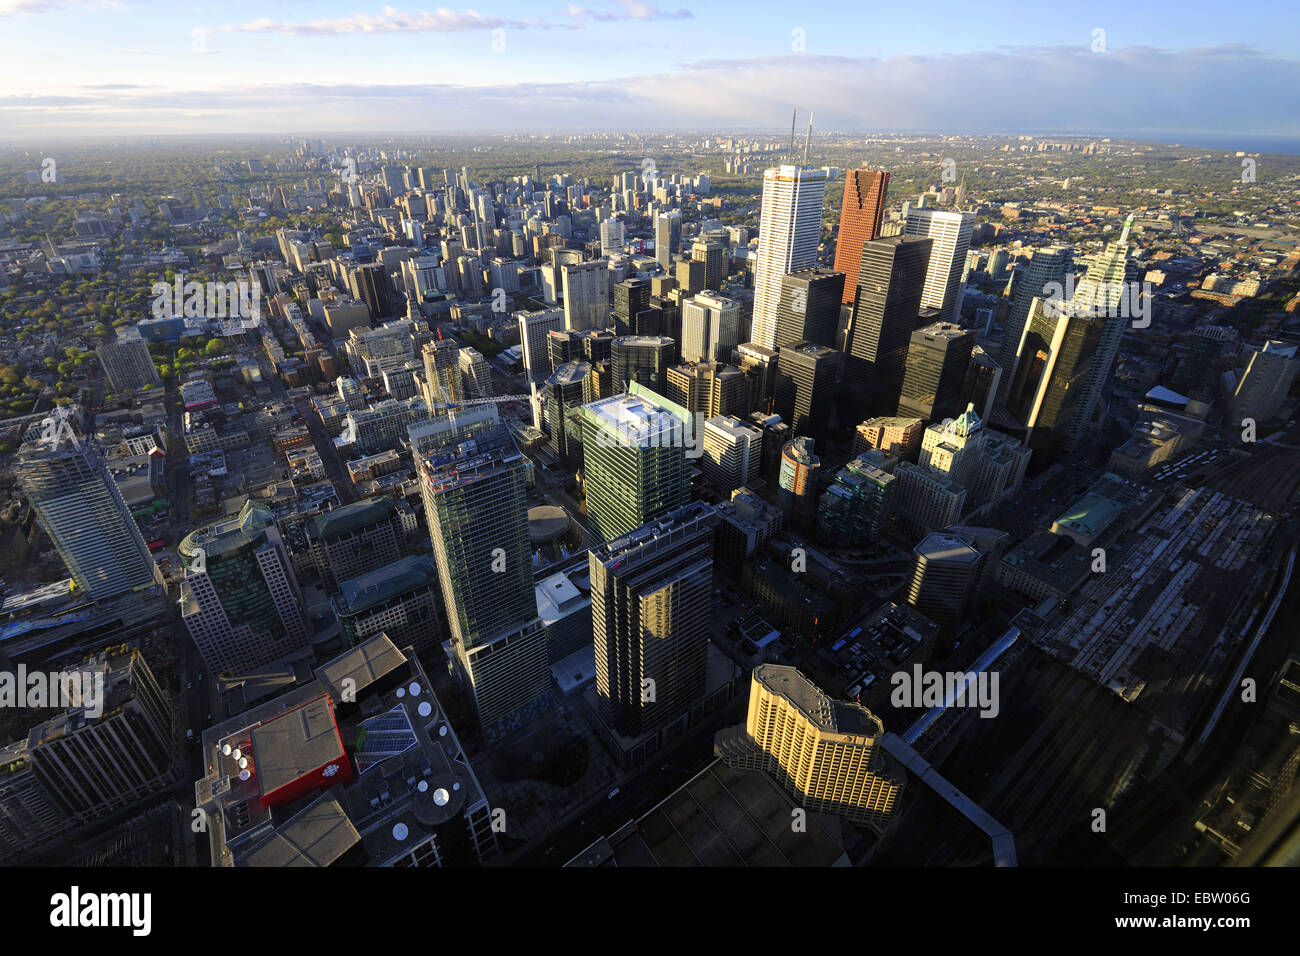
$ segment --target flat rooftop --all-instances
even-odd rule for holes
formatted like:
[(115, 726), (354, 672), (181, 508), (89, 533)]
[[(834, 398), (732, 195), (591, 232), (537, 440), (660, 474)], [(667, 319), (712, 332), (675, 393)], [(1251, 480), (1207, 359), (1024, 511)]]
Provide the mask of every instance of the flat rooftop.
[(794, 833), (790, 825), (793, 802), (765, 773), (734, 769), (717, 760), (639, 819), (590, 845), (566, 865), (577, 867), (616, 866), (632, 867), (715, 866), (786, 866), (819, 867), (849, 864), (838, 840), (824, 829), (817, 814), (810, 815), (806, 832)]
[(252, 731), (253, 756), (264, 797), (334, 760), (344, 756), (344, 747), (335, 723), (328, 695), (323, 695), (264, 723)]

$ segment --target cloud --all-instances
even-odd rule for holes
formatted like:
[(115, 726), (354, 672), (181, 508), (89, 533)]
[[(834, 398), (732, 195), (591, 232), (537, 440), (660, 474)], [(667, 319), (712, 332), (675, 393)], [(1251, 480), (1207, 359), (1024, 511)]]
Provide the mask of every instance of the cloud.
[(630, 20), (653, 20), (668, 19), (673, 20), (690, 19), (695, 16), (692, 12), (684, 8), (673, 11), (661, 10), (651, 3), (641, 2), (637, 0), (617, 0), (623, 11), (598, 11), (570, 5), (565, 12), (566, 16), (580, 19), (589, 18), (602, 22), (612, 22)]
[(483, 15), (470, 9), (460, 12), (440, 8), (432, 13), (408, 13), (390, 6), (385, 6), (380, 13), (358, 13), (340, 17), (293, 23), (260, 18), (238, 26), (226, 26), (221, 30), (250, 33), (275, 33), (298, 36), (316, 36), (400, 33), (446, 33), (503, 28), (528, 29), (550, 26), (543, 20), (511, 20)]
[[(291, 83), (181, 90), (152, 87), (110, 93), (104, 89), (50, 90), (58, 99), (42, 101), (19, 95), (0, 96), (0, 126), (16, 138), (63, 126), (75, 133), (89, 113), (131, 131), (212, 133), (430, 130), (765, 129), (788, 134), (789, 109), (815, 110), (819, 129), (1108, 134), (1187, 142), (1195, 132), (1299, 137), (1300, 61), (1238, 46), (1176, 51), (1132, 47), (1101, 55), (1077, 48), (1036, 48), (938, 56), (822, 57), (809, 54), (681, 63), (673, 71), (591, 81), (492, 85)], [(180, 117), (180, 110), (203, 110), (204, 118)]]
[[(572, 22), (554, 22), (541, 18), (509, 19), (481, 14), (472, 10), (457, 11), (441, 8), (432, 13), (409, 13), (388, 5), (378, 13), (361, 12), (338, 17), (299, 22), (285, 22), (263, 17), (244, 24), (221, 27), (222, 31), (252, 33), (272, 33), (296, 36), (329, 36), (365, 34), (412, 33), (449, 33), (465, 31), (499, 29), (579, 29), (588, 19), (601, 22), (668, 20), (691, 19), (695, 14), (684, 8), (673, 11), (661, 10), (656, 5), (638, 0), (618, 0), (618, 9), (596, 10), (570, 5), (563, 13)], [(8, 0), (8, 2), (46, 2), (46, 0)]]
[(70, 4), (92, 3), (97, 6), (118, 7), (122, 5), (122, 0), (0, 0), (0, 18), (19, 14), (28, 15), (46, 13)]

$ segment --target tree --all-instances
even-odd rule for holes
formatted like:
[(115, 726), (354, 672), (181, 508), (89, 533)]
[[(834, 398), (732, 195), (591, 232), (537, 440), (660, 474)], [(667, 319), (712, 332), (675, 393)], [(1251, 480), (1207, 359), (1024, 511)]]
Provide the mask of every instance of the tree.
[(213, 338), (208, 341), (204, 349), (205, 353), (210, 357), (214, 357), (223, 354), (224, 350), (223, 342), (218, 338)]

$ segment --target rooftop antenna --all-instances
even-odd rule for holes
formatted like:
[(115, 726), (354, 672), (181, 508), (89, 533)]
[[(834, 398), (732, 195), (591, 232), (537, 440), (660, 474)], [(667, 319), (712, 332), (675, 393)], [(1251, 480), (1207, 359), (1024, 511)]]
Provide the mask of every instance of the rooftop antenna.
[(811, 136), (813, 125), (813, 119), (815, 115), (815, 111), (810, 111), (810, 116), (808, 126), (803, 160), (803, 164), (807, 166), (809, 155)]
[(790, 143), (788, 152), (789, 162), (794, 163), (794, 149), (795, 127), (797, 112), (797, 108), (792, 111), (792, 119), (790, 139)]

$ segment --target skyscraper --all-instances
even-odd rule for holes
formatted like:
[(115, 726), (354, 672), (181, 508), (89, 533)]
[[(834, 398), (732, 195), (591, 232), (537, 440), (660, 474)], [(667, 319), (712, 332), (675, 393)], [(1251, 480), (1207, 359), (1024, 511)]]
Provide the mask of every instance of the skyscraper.
[(713, 560), (714, 533), (718, 519), (712, 507), (693, 501), (590, 551), (592, 614), (599, 709), (606, 726), (625, 737), (635, 738), (683, 718), (705, 692)]
[(813, 438), (820, 450), (825, 451), (825, 445), (835, 411), (835, 397), (841, 378), (843, 354), (833, 349), (810, 342), (800, 342), (780, 349), (774, 409), (788, 423), (796, 434)]
[(1007, 408), (1026, 425), (1028, 432), (1025, 442), (1033, 448), (1051, 453), (1058, 448), (1067, 449), (1077, 441), (1083, 422), (1084, 383), (1102, 337), (1102, 327), (1107, 319), (1075, 314), (1058, 302), (1036, 299), (1033, 303), (1018, 351), (1014, 378), (1008, 395)]
[(937, 623), (952, 628), (958, 625), (975, 594), (985, 556), (963, 538), (946, 532), (936, 532), (928, 535), (915, 546), (907, 599), (908, 603)]
[(714, 363), (685, 363), (668, 369), (665, 397), (691, 412), (700, 421), (727, 415), (745, 416), (750, 411), (750, 382), (744, 372), (733, 366)]
[(1034, 250), (1027, 266), (1015, 273), (1011, 308), (1005, 327), (1000, 349), (997, 356), (998, 364), (1008, 373), (1002, 378), (1001, 393), (1008, 391), (1014, 372), (1014, 363), (1033, 299), (1037, 298), (1048, 299), (1054, 290), (1064, 290), (1067, 253), (1063, 247), (1051, 246)]
[(862, 455), (852, 460), (836, 474), (818, 503), (817, 540), (832, 546), (854, 548), (877, 542), (888, 521), (892, 500), (894, 476), (875, 465), (869, 455)]
[(528, 313), (519, 313), (518, 318), (524, 365), (531, 381), (541, 385), (553, 371), (549, 334), (554, 331), (559, 331), (565, 328), (567, 312), (559, 309), (549, 309)]
[(216, 674), (237, 675), (308, 650), (311, 636), (304, 615), (300, 590), (270, 508), (249, 500), (235, 518), (218, 521), (193, 531), (177, 546), (177, 553), (186, 570), (181, 587), (181, 616), (206, 665)]
[(741, 307), (738, 301), (712, 293), (701, 293), (691, 298), (682, 300), (682, 324), (681, 357), (686, 362), (725, 362), (740, 341)]
[(801, 341), (807, 341), (834, 348), (845, 276), (841, 272), (818, 268), (810, 268), (789, 274), (781, 278), (775, 346), (777, 350)]
[(552, 445), (562, 462), (568, 467), (578, 467), (582, 464), (581, 407), (597, 398), (593, 394), (592, 367), (588, 362), (574, 361), (559, 366), (546, 383), (548, 420)]
[(928, 237), (933, 241), (921, 304), (925, 307), (939, 310), (939, 320), (947, 322), (957, 322), (960, 316), (960, 303), (964, 288), (964, 274), (975, 218), (973, 213), (915, 208), (909, 209), (903, 235)]
[(158, 387), (161, 382), (145, 342), (136, 326), (126, 326), (118, 330), (116, 341), (102, 345), (96, 350), (110, 384), (115, 391), (133, 390), (148, 385)]
[(30, 431), (19, 450), (15, 469), (18, 481), (39, 522), (63, 560), (76, 587), (92, 600), (99, 601), (161, 585), (161, 576), (114, 480), (92, 445), (75, 432), (73, 406), (59, 407)]
[(606, 327), (608, 320), (610, 289), (608, 262), (604, 258), (595, 261), (565, 264), (561, 266), (563, 305), (566, 328), (571, 330), (602, 329)]
[(782, 276), (817, 265), (823, 205), (827, 176), (826, 171), (805, 166), (783, 165), (765, 172), (761, 207), (755, 281), (755, 294), (751, 339), (759, 345), (775, 349)]
[(1130, 214), (1117, 241), (1107, 244), (1104, 250), (1088, 260), (1085, 276), (1080, 280), (1068, 307), (1075, 315), (1085, 315), (1098, 320), (1100, 335), (1095, 354), (1088, 366), (1082, 387), (1083, 392), (1076, 407), (1076, 423), (1072, 425), (1063, 446), (1068, 451), (1075, 450), (1104, 414), (1103, 394), (1112, 375), (1122, 336), (1135, 316), (1138, 296), (1136, 249), (1128, 237), (1134, 218)]
[(655, 257), (667, 273), (672, 274), (673, 259), (681, 243), (681, 214), (677, 211), (659, 213), (655, 219)]
[(613, 338), (611, 345), (611, 389), (613, 394), (618, 394), (629, 390), (632, 384), (640, 384), (662, 395), (665, 391), (667, 369), (678, 362), (678, 346), (676, 341), (666, 336), (621, 336)]
[(918, 329), (912, 334), (906, 358), (906, 367), (897, 412), (899, 416), (920, 418), (927, 422), (937, 421), (954, 416), (960, 411), (962, 391), (976, 338), (975, 332), (963, 329), (956, 325), (940, 322)]
[(730, 492), (742, 486), (754, 487), (760, 479), (762, 463), (762, 429), (731, 415), (721, 415), (705, 421), (703, 432), (703, 454), (700, 467), (711, 484), (720, 491)]
[(505, 424), (433, 447), (417, 461), (426, 515), (450, 627), (455, 669), (471, 699), (481, 725), (486, 728), (546, 693), (549, 687), (545, 633), (538, 618), (532, 579), (526, 496), (526, 465)]
[[(846, 330), (843, 351), (850, 357), (846, 360), (845, 381), (851, 383), (856, 400), (855, 414), (861, 415), (876, 401), (892, 407), (901, 389), (907, 348), (913, 331), (917, 328), (924, 283), (933, 242), (930, 238), (911, 236), (893, 236), (867, 241), (863, 246), (855, 300)], [(886, 408), (892, 414), (895, 407)]]
[[(610, 324), (616, 335), (646, 334), (645, 321), (641, 316), (648, 310), (651, 293), (650, 281), (644, 279), (630, 278), (615, 284), (613, 288), (613, 310), (610, 317)], [(660, 334), (660, 330), (654, 330), (653, 334)]]
[(583, 410), (583, 451), (589, 521), (592, 533), (601, 541), (608, 541), (637, 529), (653, 516), (684, 505), (690, 498), (686, 444), (695, 441), (691, 414), (635, 383), (627, 393), (587, 404)]
[(704, 262), (705, 266), (705, 277), (704, 281), (706, 289), (719, 290), (726, 275), (725, 248), (722, 242), (716, 241), (696, 240), (691, 246), (691, 255), (692, 261)]
[(886, 201), (889, 173), (864, 167), (847, 171), (845, 181), (837, 239), (834, 269), (845, 276), (845, 282), (840, 302), (847, 304), (854, 301), (863, 243), (879, 237)]

